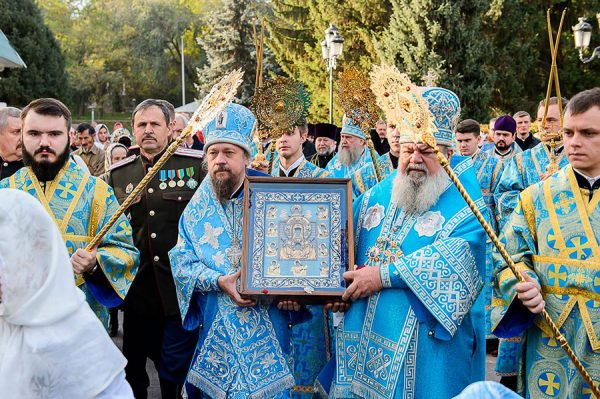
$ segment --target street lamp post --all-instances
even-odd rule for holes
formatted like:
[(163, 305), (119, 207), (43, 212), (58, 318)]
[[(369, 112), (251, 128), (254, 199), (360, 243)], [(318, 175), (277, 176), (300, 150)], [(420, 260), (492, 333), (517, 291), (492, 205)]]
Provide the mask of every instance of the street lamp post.
[[(597, 58), (600, 58), (600, 46), (594, 49), (591, 56), (587, 58), (584, 56), (584, 52), (588, 49), (590, 44), (592, 31), (592, 26), (586, 21), (584, 17), (580, 17), (578, 24), (572, 27), (574, 35), (575, 47), (579, 52), (579, 56), (580, 60), (584, 63), (588, 63)], [(600, 13), (596, 15), (600, 27)]]
[(341, 56), (343, 49), (343, 44), (344, 40), (339, 31), (333, 24), (331, 24), (325, 31), (325, 40), (321, 41), (322, 55), (324, 60), (325, 60), (329, 74), (329, 123), (333, 123), (333, 71), (337, 66), (337, 59)]

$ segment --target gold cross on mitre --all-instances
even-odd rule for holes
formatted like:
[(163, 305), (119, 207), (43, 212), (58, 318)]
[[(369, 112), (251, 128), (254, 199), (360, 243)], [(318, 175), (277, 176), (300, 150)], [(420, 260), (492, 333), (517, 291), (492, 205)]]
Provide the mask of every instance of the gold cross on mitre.
[(437, 84), (439, 77), (440, 76), (433, 71), (434, 70), (429, 69), (426, 75), (422, 76), (422, 78), (426, 87), (435, 87)]

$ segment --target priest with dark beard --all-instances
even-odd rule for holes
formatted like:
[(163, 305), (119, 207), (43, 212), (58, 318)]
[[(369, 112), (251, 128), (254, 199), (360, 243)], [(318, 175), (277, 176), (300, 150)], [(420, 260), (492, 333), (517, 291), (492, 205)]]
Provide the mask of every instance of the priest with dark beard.
[(71, 114), (67, 107), (57, 99), (43, 98), (31, 102), (21, 113), (22, 130), (21, 137), (24, 167), (12, 176), (1, 181), (0, 188), (12, 188), (24, 191), (38, 199), (56, 223), (63, 237), (69, 253), (76, 283), (84, 293), (90, 306), (107, 328), (108, 308), (119, 305), (127, 293), (136, 273), (139, 262), (139, 253), (133, 244), (131, 225), (123, 214), (101, 241), (98, 247), (88, 252), (84, 248), (118, 209), (118, 204), (111, 188), (103, 181), (92, 176), (78, 167), (69, 157), (69, 131), (71, 124)]

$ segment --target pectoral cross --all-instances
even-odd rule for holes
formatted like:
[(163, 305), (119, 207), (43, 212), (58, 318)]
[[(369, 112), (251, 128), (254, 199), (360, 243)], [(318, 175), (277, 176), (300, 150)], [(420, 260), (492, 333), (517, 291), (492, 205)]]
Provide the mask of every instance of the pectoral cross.
[(242, 255), (242, 252), (237, 239), (234, 239), (231, 247), (227, 249), (225, 251), (228, 258), (233, 268), (237, 271), (239, 268), (240, 263)]

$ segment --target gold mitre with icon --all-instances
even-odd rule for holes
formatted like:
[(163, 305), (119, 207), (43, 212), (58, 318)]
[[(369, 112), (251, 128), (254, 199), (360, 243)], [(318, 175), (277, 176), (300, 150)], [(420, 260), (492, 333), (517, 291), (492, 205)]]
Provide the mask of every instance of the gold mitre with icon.
[(371, 81), (371, 88), (376, 98), (378, 106), (383, 110), (388, 124), (396, 127), (401, 136), (401, 142), (421, 142), (423, 134), (433, 134), (436, 130), (434, 123), (434, 117), (429, 109), (428, 102), (423, 98), (420, 88), (411, 82), (410, 78), (405, 74), (400, 72), (395, 66), (383, 65), (376, 65), (370, 73)]

